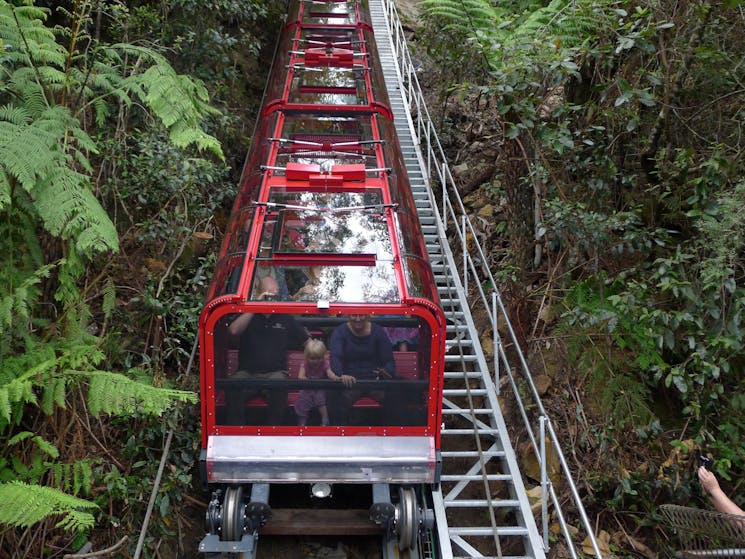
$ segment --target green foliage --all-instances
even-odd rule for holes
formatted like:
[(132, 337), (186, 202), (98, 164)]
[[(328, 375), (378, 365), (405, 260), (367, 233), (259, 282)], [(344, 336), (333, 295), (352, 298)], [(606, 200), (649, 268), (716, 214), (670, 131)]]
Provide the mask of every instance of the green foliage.
[(56, 526), (66, 530), (81, 531), (89, 529), (94, 525), (94, 517), (90, 511), (98, 508), (95, 504), (69, 495), (56, 489), (14, 481), (7, 483), (0, 483), (0, 522), (17, 527), (29, 527), (50, 516), (62, 516)]
[(651, 424), (655, 419), (649, 401), (652, 388), (640, 373), (661, 362), (661, 355), (651, 336), (651, 324), (628, 314), (617, 293), (622, 289), (620, 284), (605, 285), (599, 277), (575, 284), (562, 302), (566, 308), (560, 330), (569, 335), (568, 347), (570, 359), (582, 373), (586, 383), (588, 395), (594, 406), (606, 417), (617, 432), (640, 425)]
[[(585, 450), (597, 453), (593, 485), (599, 503), (618, 512), (635, 511), (633, 530), (647, 525), (650, 510), (662, 500), (691, 501), (690, 463), (658, 469), (653, 461), (669, 454), (669, 441), (683, 436), (720, 459), (716, 471), (722, 478), (740, 479), (745, 471), (745, 401), (743, 397), (745, 278), (743, 205), (745, 166), (743, 137), (745, 15), (736, 5), (706, 2), (638, 4), (599, 1), (500, 2), (425, 0), (430, 15), (453, 32), (436, 35), (428, 54), (439, 57), (433, 64), (456, 69), (444, 79), (449, 90), (480, 98), (490, 95), (504, 131), (505, 163), (495, 178), (507, 192), (530, 189), (523, 215), (516, 203), (505, 213), (533, 219), (532, 209), (539, 209), (533, 231), (544, 259), (529, 280), (545, 277), (550, 297), (564, 308), (558, 328), (568, 352), (572, 383), (585, 391), (585, 411), (596, 420)], [(476, 58), (487, 72), (462, 74), (463, 60)], [(628, 456), (646, 455), (637, 472), (623, 467)], [(514, 249), (534, 252), (533, 245)]]
[(175, 145), (183, 147), (193, 144), (222, 156), (218, 142), (200, 129), (199, 122), (216, 111), (206, 104), (207, 94), (203, 85), (187, 77), (178, 75), (160, 54), (148, 48), (124, 44), (96, 46), (83, 56), (76, 52), (69, 59), (67, 50), (43, 24), (46, 15), (44, 10), (15, 7), (3, 1), (0, 5), (0, 40), (5, 44), (2, 105), (0, 113), (0, 209), (11, 203), (12, 185), (18, 183), (31, 196), (34, 210), (45, 227), (53, 236), (73, 240), (81, 253), (88, 254), (117, 248), (117, 235), (109, 219), (91, 193), (89, 174), (93, 171), (87, 155), (96, 152), (96, 145), (83, 129), (78, 119), (92, 106), (96, 107), (97, 121), (101, 125), (108, 110), (106, 105), (114, 101), (129, 106), (139, 100), (163, 123)]
[[(52, 414), (55, 405), (64, 408), (67, 384), (78, 381), (85, 381), (88, 385), (88, 406), (92, 414), (104, 413), (128, 415), (133, 413), (160, 414), (178, 401), (195, 402), (195, 395), (180, 391), (154, 387), (146, 383), (137, 381), (123, 375), (100, 370), (96, 367), (104, 358), (104, 354), (94, 344), (95, 338), (90, 337), (69, 345), (40, 344), (19, 355), (5, 357), (0, 372), (0, 431), (11, 424), (19, 423), (24, 413), (24, 404), (38, 403), (46, 414)], [(143, 371), (133, 370), (128, 374), (143, 377)], [(41, 402), (37, 402), (37, 390), (42, 392)]]
[(444, 20), (445, 24), (443, 29), (461, 34), (472, 35), (498, 28), (500, 17), (505, 13), (489, 2), (478, 0), (453, 1), (449, 0), (423, 0), (420, 4), (425, 8), (430, 16)]
[[(118, 127), (125, 124), (121, 115), (138, 114), (146, 129), (158, 122), (173, 147), (204, 149), (222, 158), (219, 142), (202, 128), (203, 122), (219, 113), (207, 104), (207, 91), (202, 82), (177, 73), (161, 54), (152, 49), (122, 42), (109, 45), (91, 37), (90, 3), (85, 2), (59, 14), (70, 19), (70, 27), (47, 25), (48, 9), (0, 1), (0, 217), (0, 430), (8, 442), (0, 459), (0, 522), (24, 528), (49, 516), (62, 516), (58, 528), (76, 531), (91, 529), (95, 505), (61, 493), (90, 494), (94, 461), (88, 459), (65, 461), (59, 440), (56, 445), (26, 431), (15, 432), (38, 411), (53, 418), (58, 408), (67, 409), (79, 392), (87, 394), (87, 410), (94, 414), (161, 414), (179, 401), (194, 402), (194, 394), (156, 386), (140, 369), (124, 375), (99, 368), (107, 357), (101, 349), (103, 341), (89, 334), (92, 313), (80, 284), (93, 256), (119, 250), (119, 237), (113, 222), (96, 197), (92, 180), (96, 158), (106, 138), (122, 132), (112, 127), (112, 115), (119, 115)], [(105, 317), (111, 316), (117, 305), (114, 283), (104, 280), (101, 306)]]
[[(151, 387), (123, 376), (97, 370), (96, 374), (90, 376), (89, 395), (89, 408), (92, 414), (104, 413), (126, 415), (141, 413), (146, 414), (160, 414), (175, 401), (196, 403), (196, 395), (182, 391)], [(131, 375), (137, 371), (130, 371)]]

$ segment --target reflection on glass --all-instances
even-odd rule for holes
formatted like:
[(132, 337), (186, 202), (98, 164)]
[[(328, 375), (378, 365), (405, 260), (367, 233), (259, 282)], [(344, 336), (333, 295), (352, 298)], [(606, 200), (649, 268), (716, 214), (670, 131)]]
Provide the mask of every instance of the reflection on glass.
[(324, 193), (310, 192), (273, 192), (270, 197), (270, 202), (277, 204), (278, 214), (282, 222), (282, 229), (276, 251), (287, 252), (351, 254), (372, 254), (379, 260), (392, 260), (392, 249), (387, 224), (383, 214), (382, 201), (382, 193), (378, 190), (370, 190), (363, 192)]
[(277, 164), (281, 166), (288, 161), (309, 164), (318, 164), (324, 172), (328, 172), (333, 165), (341, 163), (362, 163), (372, 167), (377, 167), (376, 153), (369, 119), (362, 120), (345, 117), (317, 117), (309, 118), (303, 115), (288, 115), (282, 132), (282, 136), (277, 155)]
[[(390, 303), (399, 301), (394, 268), (391, 261), (379, 262), (372, 266), (318, 266), (317, 276), (312, 278), (308, 268), (270, 265), (261, 262), (256, 273), (260, 276), (272, 275), (282, 287), (281, 290), (290, 296), (280, 299), (307, 302), (328, 301), (332, 302), (379, 303)], [(261, 292), (256, 282), (248, 299), (259, 300)]]
[(304, 21), (309, 23), (338, 25), (341, 24), (351, 24), (356, 23), (356, 16), (353, 8), (353, 4), (348, 5), (344, 2), (325, 2), (321, 4), (313, 3), (307, 3), (304, 13)]
[[(426, 425), (429, 371), (427, 366), (430, 347), (430, 333), (425, 322), (398, 314), (372, 318), (365, 315), (329, 317), (273, 313), (268, 315), (239, 313), (223, 316), (214, 327), (215, 412), (217, 425), (273, 426), (306, 424), (310, 427), (323, 425), (325, 418), (318, 406), (303, 407), (302, 419), (297, 412), (297, 403), (302, 391), (323, 392), (332, 426), (357, 425), (369, 426)], [(314, 371), (302, 377), (300, 373), (302, 365), (308, 366), (309, 357)], [(357, 349), (348, 349), (342, 343), (347, 338), (359, 343)], [(355, 323), (364, 325), (355, 335), (351, 328)], [(354, 382), (341, 379), (342, 375), (355, 378)]]
[(364, 74), (350, 69), (329, 67), (314, 67), (316, 68), (297, 69), (293, 79), (288, 101), (294, 103), (348, 104), (361, 104), (366, 101), (365, 90)]

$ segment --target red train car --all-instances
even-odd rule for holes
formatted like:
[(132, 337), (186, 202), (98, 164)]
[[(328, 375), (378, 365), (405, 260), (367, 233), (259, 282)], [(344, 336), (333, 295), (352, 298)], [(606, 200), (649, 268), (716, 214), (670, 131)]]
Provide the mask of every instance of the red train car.
[(339, 485), (369, 488), (371, 519), (397, 535), (400, 548), (413, 548), (424, 519), (421, 488), (438, 484), (442, 391), (446, 326), (393, 122), (369, 16), (358, 1), (294, 1), (283, 30), (263, 106), (243, 172), (241, 185), (199, 325), (202, 429), (201, 469), (204, 483), (214, 491), (207, 517), (208, 533), (199, 548), (203, 552), (248, 551), (252, 536), (270, 518), (275, 485), (309, 485), (320, 498)]

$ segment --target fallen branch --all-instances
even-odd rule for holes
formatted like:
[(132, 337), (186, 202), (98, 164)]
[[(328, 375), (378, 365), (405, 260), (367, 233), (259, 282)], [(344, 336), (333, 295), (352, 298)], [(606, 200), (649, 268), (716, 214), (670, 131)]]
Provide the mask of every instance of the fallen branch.
[(128, 540), (128, 536), (124, 535), (117, 543), (113, 545), (108, 548), (88, 553), (76, 554), (65, 554), (62, 559), (82, 559), (101, 556), (110, 554), (117, 550), (124, 545), (124, 543)]

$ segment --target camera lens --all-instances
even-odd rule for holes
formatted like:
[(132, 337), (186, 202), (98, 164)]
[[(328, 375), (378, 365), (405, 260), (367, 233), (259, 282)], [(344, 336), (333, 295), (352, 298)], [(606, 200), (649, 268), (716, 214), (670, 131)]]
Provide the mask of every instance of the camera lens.
[(279, 299), (280, 298), (276, 295), (268, 295), (263, 299), (266, 301), (278, 301)]

